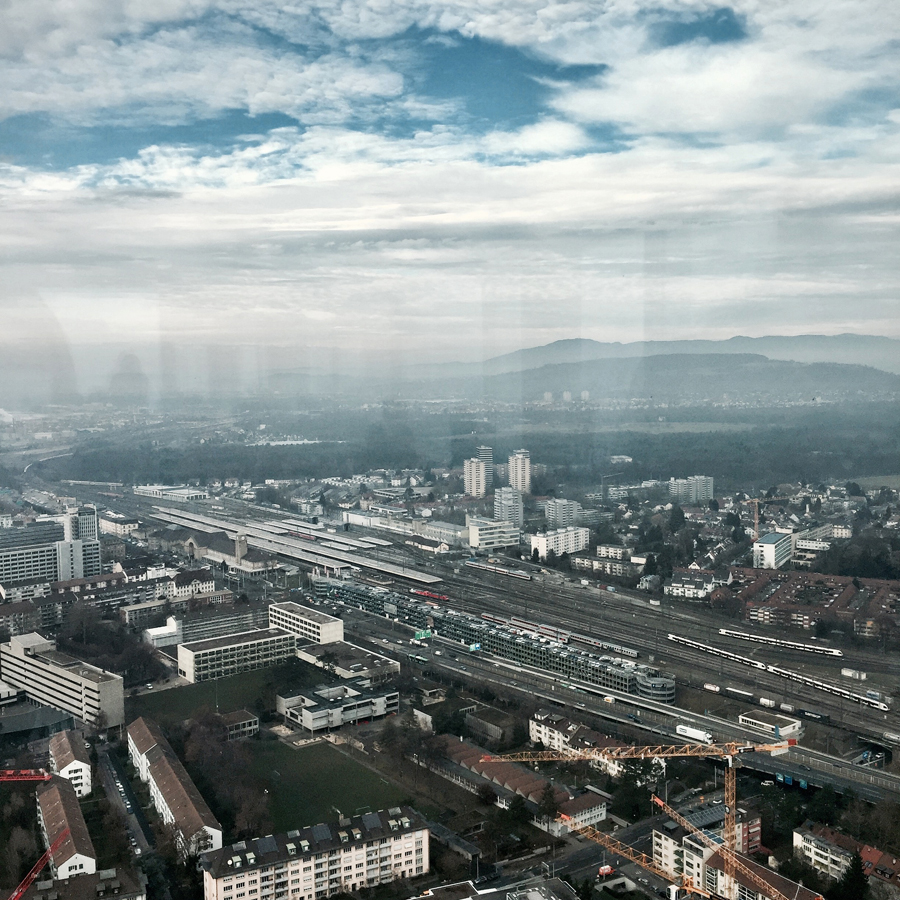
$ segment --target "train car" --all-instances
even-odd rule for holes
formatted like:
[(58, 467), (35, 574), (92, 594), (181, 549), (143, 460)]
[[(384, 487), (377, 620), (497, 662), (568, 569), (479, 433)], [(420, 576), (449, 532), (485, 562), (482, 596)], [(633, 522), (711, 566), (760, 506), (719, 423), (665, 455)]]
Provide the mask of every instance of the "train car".
[(409, 593), (419, 596), (439, 601), (448, 601), (451, 599), (447, 596), (442, 594), (432, 592), (427, 590), (411, 588)]
[(493, 564), (485, 563), (470, 559), (465, 562), (466, 566), (502, 575), (508, 577), (524, 580), (532, 580), (532, 575), (522, 570), (513, 569)]
[(831, 718), (829, 714), (821, 713), (815, 711), (804, 709), (798, 709), (797, 713), (804, 718), (825, 724), (829, 724)]
[(729, 686), (726, 686), (725, 692), (739, 699), (749, 702), (754, 702), (754, 696), (751, 692)]
[(760, 643), (805, 652), (836, 657), (843, 657), (843, 651), (836, 649), (814, 644), (807, 644), (775, 638), (769, 636), (736, 631), (720, 627), (718, 634), (751, 642)]

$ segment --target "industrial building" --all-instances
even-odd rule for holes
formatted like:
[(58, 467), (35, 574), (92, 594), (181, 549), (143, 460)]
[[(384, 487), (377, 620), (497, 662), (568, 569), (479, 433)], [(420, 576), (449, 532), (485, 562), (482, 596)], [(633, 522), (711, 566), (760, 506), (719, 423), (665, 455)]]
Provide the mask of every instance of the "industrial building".
[(675, 703), (675, 680), (653, 667), (611, 656), (602, 656), (561, 643), (527, 635), (514, 627), (490, 622), (475, 616), (427, 603), (402, 595), (374, 589), (348, 580), (316, 578), (314, 584), (317, 595), (332, 597), (346, 604), (392, 619), (396, 618), (415, 629), (428, 629), (444, 638), (456, 641), (467, 647), (478, 646), (494, 655), (605, 688), (633, 694), (665, 703)]
[(294, 900), (316, 900), (337, 893), (353, 892), (404, 878), (412, 878), (429, 872), (429, 829), (424, 819), (408, 806), (341, 819), (333, 824), (321, 824), (277, 835), (249, 840), (202, 855), (199, 863), (203, 873), (204, 900), (258, 900), (266, 896), (290, 897)]
[(124, 724), (124, 691), (122, 678), (57, 651), (55, 642), (35, 633), (13, 636), (9, 642), (0, 644), (0, 680), (13, 687), (24, 691), (27, 698), (34, 702), (71, 713), (89, 725), (100, 727), (119, 727)]

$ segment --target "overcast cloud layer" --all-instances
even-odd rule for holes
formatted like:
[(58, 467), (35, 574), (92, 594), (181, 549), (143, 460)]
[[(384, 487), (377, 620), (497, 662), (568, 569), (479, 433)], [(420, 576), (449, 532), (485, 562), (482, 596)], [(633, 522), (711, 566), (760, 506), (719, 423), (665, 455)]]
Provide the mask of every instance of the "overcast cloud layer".
[(50, 322), (69, 343), (277, 345), (308, 359), (311, 349), (427, 360), (474, 359), (570, 336), (623, 340), (854, 331), (898, 336), (899, 7), (883, 0), (744, 0), (727, 7), (702, 2), (421, 0), (297, 0), (6, 0), (0, 3), (0, 259), (6, 292), (0, 301), (5, 340), (27, 339)]

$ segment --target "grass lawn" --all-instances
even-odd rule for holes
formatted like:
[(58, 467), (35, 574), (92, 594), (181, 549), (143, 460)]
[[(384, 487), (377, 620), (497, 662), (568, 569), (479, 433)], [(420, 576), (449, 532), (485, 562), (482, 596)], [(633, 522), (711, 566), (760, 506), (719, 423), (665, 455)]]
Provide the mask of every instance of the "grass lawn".
[(275, 740), (248, 743), (254, 755), (250, 772), (259, 787), (267, 789), (270, 813), (275, 833), (323, 822), (332, 822), (337, 820), (336, 808), (347, 817), (369, 809), (375, 811), (397, 805), (409, 799), (407, 794), (374, 772), (344, 755), (329, 744), (321, 742), (295, 750)]
[(285, 665), (256, 670), (212, 681), (144, 693), (135, 697), (126, 697), (126, 723), (144, 714), (165, 727), (183, 721), (205, 706), (214, 711), (218, 703), (218, 709), (223, 714), (245, 708), (258, 714), (275, 708), (275, 694), (281, 691), (320, 684), (333, 680), (326, 672), (296, 659)]

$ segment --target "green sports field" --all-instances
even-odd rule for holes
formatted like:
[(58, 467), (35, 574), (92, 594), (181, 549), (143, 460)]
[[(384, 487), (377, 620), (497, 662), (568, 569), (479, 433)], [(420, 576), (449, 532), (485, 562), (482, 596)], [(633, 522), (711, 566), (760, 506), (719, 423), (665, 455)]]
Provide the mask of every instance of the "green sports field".
[(343, 816), (351, 816), (364, 811), (383, 809), (409, 801), (399, 789), (375, 772), (347, 757), (328, 743), (319, 743), (296, 749), (275, 740), (249, 743), (253, 756), (250, 773), (259, 788), (268, 790), (269, 808), (275, 833), (318, 823), (336, 821), (338, 809)]

